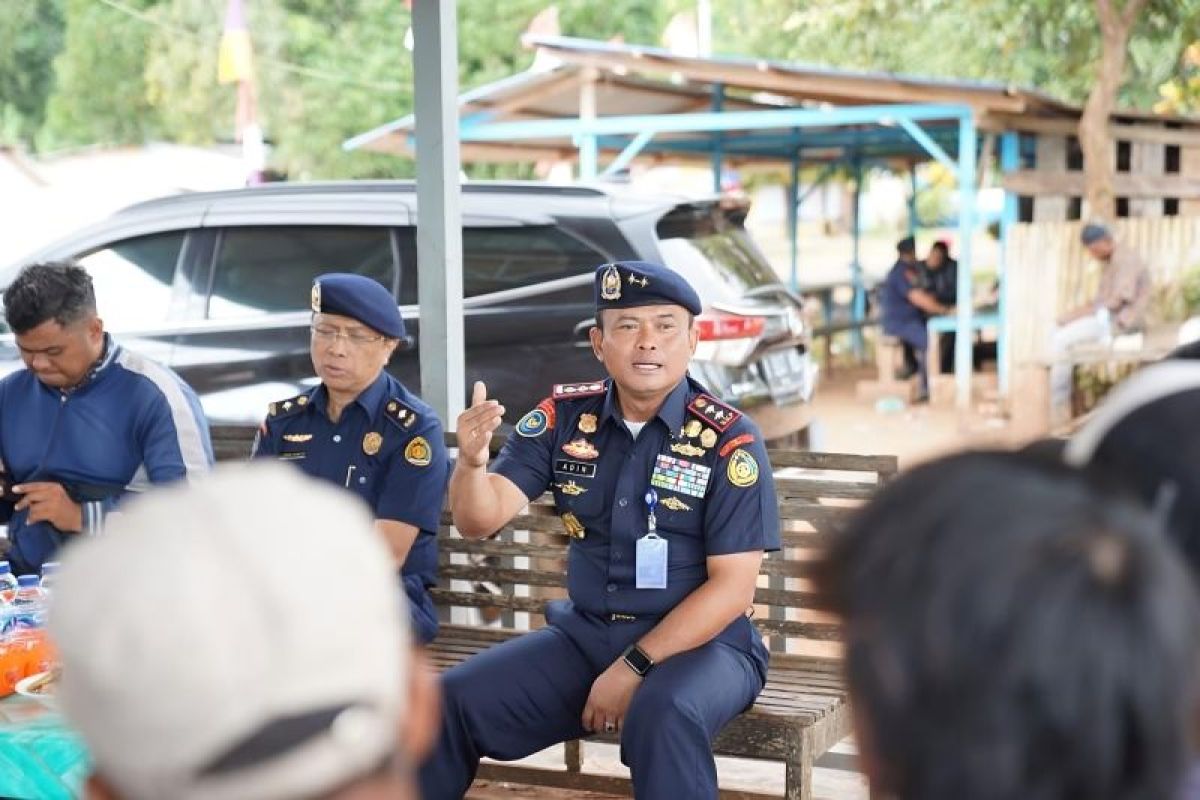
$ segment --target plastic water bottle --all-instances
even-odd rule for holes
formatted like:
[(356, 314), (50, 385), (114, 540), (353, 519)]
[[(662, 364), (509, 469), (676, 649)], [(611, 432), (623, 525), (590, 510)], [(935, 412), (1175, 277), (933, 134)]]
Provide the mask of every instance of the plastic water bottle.
[(17, 578), (13, 575), (10, 563), (6, 561), (0, 561), (0, 604), (6, 604), (11, 603), (15, 596), (18, 585)]
[(40, 587), (40, 578), (36, 575), (22, 575), (17, 578), (18, 586), (15, 596), (10, 606), (11, 615), (10, 620), (10, 627), (11, 631), (37, 630), (43, 627), (45, 607), (44, 595)]
[(45, 562), (42, 567), (42, 571), (39, 585), (44, 597), (47, 597), (53, 589), (57, 576), (57, 572), (60, 566), (59, 562)]

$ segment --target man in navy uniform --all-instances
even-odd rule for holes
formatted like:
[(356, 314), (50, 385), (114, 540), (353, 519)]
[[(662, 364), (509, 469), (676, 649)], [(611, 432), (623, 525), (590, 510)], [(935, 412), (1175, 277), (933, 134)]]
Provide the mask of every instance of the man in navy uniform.
[(489, 649), (445, 673), (443, 732), (436, 752), (421, 770), (423, 796), (443, 800), (463, 797), (483, 756), (509, 761), (594, 731), (620, 733), (622, 759), (631, 769), (636, 798), (717, 798), (717, 780), (710, 742), (725, 724), (752, 704), (766, 680), (767, 652), (749, 617), (763, 552), (780, 547), (775, 489), (760, 432), (751, 421), (707, 393), (686, 371), (699, 337), (693, 318), (702, 311), (697, 293), (675, 272), (653, 263), (625, 262), (600, 266), (595, 277), (597, 320), (590, 342), (612, 380), (562, 385), (523, 418), (489, 471), (487, 444), (504, 411), (477, 382), (471, 407), (458, 418), (459, 456), (449, 487), (455, 524), (464, 537), (485, 538), (508, 522), (525, 504), (550, 488), (571, 541), (568, 572), (569, 600), (549, 603), (546, 627)]
[[(390, 292), (375, 280), (359, 275), (331, 272), (317, 277), (312, 288), (311, 360), (321, 384), (310, 391), (271, 404), (254, 446), (254, 457), (272, 457), (297, 464), (306, 473), (342, 485), (365, 499), (375, 515), (377, 529), (387, 542), (401, 570), (416, 638), (423, 644), (432, 641), (438, 630), (437, 616), (427, 589), (436, 582), (437, 553), (436, 536), (449, 469), (441, 422), (432, 410), (383, 369), (405, 334), (404, 321)], [(330, 547), (337, 547), (337, 531), (330, 531)]]

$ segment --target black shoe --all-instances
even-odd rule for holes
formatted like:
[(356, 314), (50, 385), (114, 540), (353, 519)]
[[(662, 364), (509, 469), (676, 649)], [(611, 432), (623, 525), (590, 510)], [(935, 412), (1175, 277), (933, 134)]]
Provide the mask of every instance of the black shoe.
[(917, 371), (914, 367), (907, 366), (898, 369), (894, 372), (894, 376), (897, 381), (905, 381), (915, 375)]

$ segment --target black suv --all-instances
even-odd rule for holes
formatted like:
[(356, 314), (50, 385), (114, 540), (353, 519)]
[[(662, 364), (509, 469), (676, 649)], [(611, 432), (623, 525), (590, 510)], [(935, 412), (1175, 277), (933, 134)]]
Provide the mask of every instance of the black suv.
[[(592, 271), (603, 262), (634, 259), (666, 263), (697, 287), (706, 310), (699, 320), (701, 340), (691, 371), (717, 395), (753, 415), (769, 439), (793, 438), (807, 425), (807, 400), (816, 381), (799, 299), (782, 286), (743, 228), (745, 208), (675, 197), (636, 195), (611, 189), (526, 183), (469, 183), (462, 194), (467, 387), (480, 378), (508, 409), (510, 424), (560, 382), (590, 380), (602, 375), (586, 339), (593, 320)], [(76, 257), (92, 274), (105, 327), (129, 347), (172, 367), (196, 389), (211, 420), (218, 422), (258, 422), (269, 402), (294, 394), (315, 382), (309, 357), (309, 294), (312, 277), (328, 270), (369, 274), (393, 291), (413, 337), (420, 337), (415, 239), (416, 195), (412, 182), (386, 181), (270, 185), (234, 191), (186, 194), (138, 204), (33, 254), (0, 274), (0, 287), (6, 286), (22, 263)], [(413, 390), (421, 387), (416, 348), (397, 354), (389, 369)], [(0, 338), (0, 365), (20, 366), (10, 335)]]

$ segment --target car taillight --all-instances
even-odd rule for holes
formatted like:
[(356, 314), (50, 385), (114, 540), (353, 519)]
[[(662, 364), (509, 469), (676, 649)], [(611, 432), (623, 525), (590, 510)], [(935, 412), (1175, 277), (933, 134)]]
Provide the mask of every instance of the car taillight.
[(754, 338), (760, 336), (764, 330), (766, 319), (760, 316), (742, 315), (710, 310), (696, 318), (700, 341), (709, 341)]

